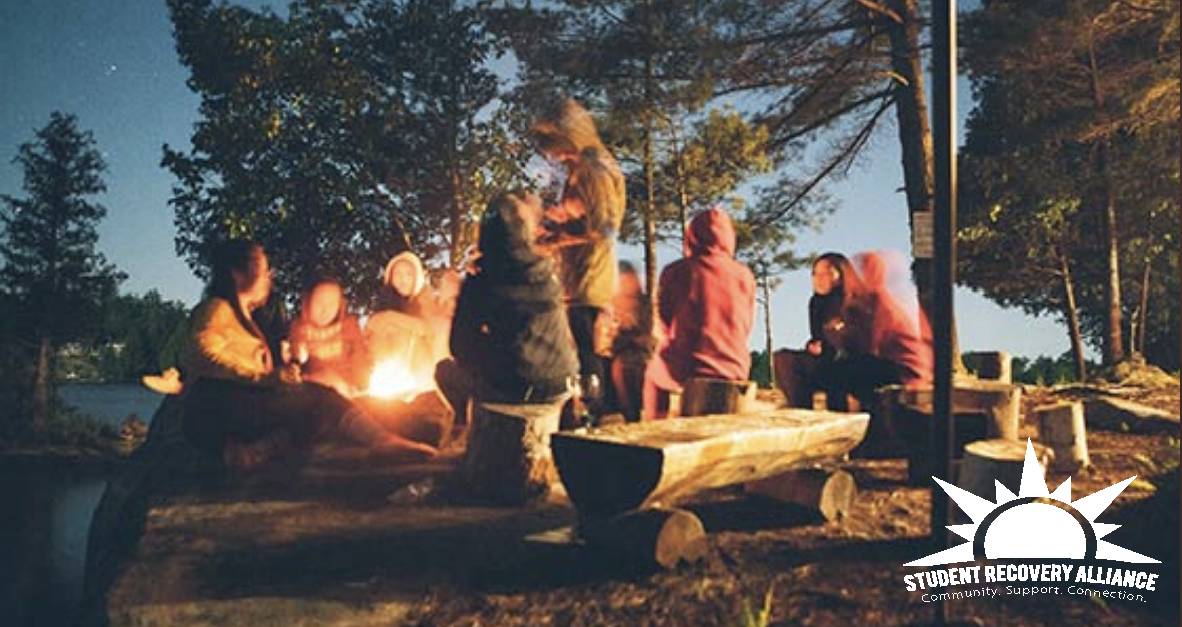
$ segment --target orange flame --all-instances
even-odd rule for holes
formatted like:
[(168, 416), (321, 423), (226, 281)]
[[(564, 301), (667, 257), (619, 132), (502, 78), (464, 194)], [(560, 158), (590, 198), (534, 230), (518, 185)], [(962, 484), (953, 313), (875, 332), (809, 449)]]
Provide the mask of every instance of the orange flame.
[(387, 359), (377, 363), (370, 377), (368, 392), (370, 396), (385, 399), (407, 398), (418, 392), (426, 390), (432, 387), (433, 383), (421, 375), (414, 372), (404, 363), (397, 359)]

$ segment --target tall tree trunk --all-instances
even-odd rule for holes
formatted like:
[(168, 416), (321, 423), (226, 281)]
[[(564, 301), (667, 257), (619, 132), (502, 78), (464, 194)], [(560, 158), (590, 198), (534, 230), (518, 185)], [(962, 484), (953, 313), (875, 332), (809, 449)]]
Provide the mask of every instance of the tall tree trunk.
[(450, 263), (451, 267), (456, 267), (463, 258), (469, 243), (466, 231), (468, 225), (466, 219), (468, 211), (463, 193), (461, 176), (457, 168), (453, 167), (450, 175), (452, 196), (451, 227)]
[(1066, 256), (1061, 253), (1057, 253), (1060, 265), (1060, 271), (1063, 283), (1065, 308), (1065, 315), (1068, 325), (1071, 350), (1075, 366), (1077, 381), (1085, 381), (1087, 377), (1087, 371), (1077, 306), (1075, 298), (1073, 276)]
[(775, 365), (772, 357), (773, 347), (773, 334), (771, 312), (770, 278), (765, 273), (762, 279), (763, 303), (766, 338), (765, 348), (767, 361), (768, 365), (769, 379), (770, 384), (774, 386), (776, 381), (775, 372)]
[(1145, 264), (1142, 275), (1140, 300), (1139, 305), (1139, 324), (1140, 330), (1135, 344), (1130, 348), (1143, 356), (1145, 352), (1145, 341), (1148, 331), (1148, 306), (1152, 258), (1147, 258)]
[[(917, 0), (890, 0), (888, 5), (892, 13), (886, 16), (892, 68), (896, 75), (894, 101), (902, 158), (905, 191), (910, 217), (917, 213), (934, 211), (934, 154), (919, 44), (920, 23)], [(927, 258), (915, 258), (912, 269), (921, 307), (928, 320), (932, 320), (932, 260)], [(952, 332), (953, 344), (952, 351), (954, 372), (966, 372), (958, 348), (958, 341), (954, 323)], [(914, 218), (910, 223), (914, 229)]]
[[(655, 221), (656, 206), (654, 185), (655, 169), (653, 150), (653, 138), (654, 132), (653, 115), (652, 111), (646, 111), (644, 120), (645, 132), (643, 150), (643, 165), (646, 193), (643, 221), (644, 231), (645, 283), (646, 290), (654, 296), (652, 302), (655, 310), (657, 300), (660, 296), (657, 292), (657, 264), (655, 246)], [(654, 71), (651, 54), (646, 56), (644, 65), (645, 75), (644, 91), (646, 107), (651, 109), (653, 96)]]
[[(1101, 139), (1095, 148), (1095, 154), (1098, 179), (1102, 187), (1098, 194), (1104, 217), (1104, 240), (1108, 274), (1105, 284), (1106, 307), (1103, 361), (1108, 366), (1123, 359), (1122, 323), (1118, 228), (1115, 192), (1111, 178), (1107, 140)], [(1094, 43), (1095, 19), (1088, 30), (1088, 55), (1093, 105), (1100, 118), (1104, 117), (1105, 101)]]
[(49, 417), (53, 411), (53, 402), (52, 359), (53, 347), (49, 336), (45, 335), (40, 340), (38, 344), (35, 366), (31, 428), (35, 431), (40, 432), (45, 430)]
[[(1107, 260), (1107, 277), (1105, 282), (1106, 308), (1106, 332), (1104, 338), (1104, 362), (1109, 365), (1117, 362), (1125, 357), (1122, 334), (1122, 303), (1120, 277), (1119, 242), (1115, 195), (1110, 183), (1105, 180), (1104, 205), (1105, 236), (1104, 241)], [(1103, 166), (1104, 178), (1107, 174), (1107, 164)]]

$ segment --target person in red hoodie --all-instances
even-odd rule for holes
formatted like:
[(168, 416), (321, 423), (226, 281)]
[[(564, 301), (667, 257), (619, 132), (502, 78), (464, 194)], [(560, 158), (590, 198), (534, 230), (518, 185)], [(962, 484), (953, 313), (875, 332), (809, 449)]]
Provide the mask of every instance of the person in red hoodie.
[(714, 208), (699, 214), (690, 222), (685, 239), (686, 257), (667, 266), (661, 273), (658, 289), (658, 320), (663, 339), (647, 370), (644, 394), (644, 415), (649, 419), (663, 417), (668, 411), (668, 392), (680, 390), (683, 383), (691, 377), (704, 377), (739, 381), (748, 380), (751, 362), (748, 344), (755, 311), (755, 280), (751, 271), (735, 259), (736, 237), (732, 221), (722, 209)]

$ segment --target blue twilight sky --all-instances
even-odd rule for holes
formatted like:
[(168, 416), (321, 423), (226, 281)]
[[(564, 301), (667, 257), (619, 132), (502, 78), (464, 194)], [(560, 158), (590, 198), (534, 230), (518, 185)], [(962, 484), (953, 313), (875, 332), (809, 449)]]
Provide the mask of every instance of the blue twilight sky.
[[(138, 294), (154, 287), (166, 297), (194, 304), (202, 287), (174, 251), (172, 213), (167, 204), (173, 178), (159, 166), (163, 143), (186, 149), (199, 102), (186, 85), (187, 71), (178, 63), (164, 0), (6, 0), (0, 3), (0, 180), (0, 193), (22, 195), (20, 170), (11, 162), (20, 143), (30, 140), (55, 109), (77, 115), (82, 128), (92, 130), (108, 164), (106, 194), (101, 200), (109, 212), (100, 229), (100, 249), (129, 277), (122, 290)], [(855, 252), (873, 249), (909, 250), (909, 235), (898, 145), (892, 127), (884, 126), (849, 178), (829, 188), (839, 207), (819, 233), (804, 233), (798, 238), (800, 250)], [(961, 344), (963, 350), (998, 348), (1020, 355), (1060, 354), (1069, 348), (1065, 327), (1055, 319), (1030, 317), (1017, 310), (1005, 310), (964, 289), (957, 290), (956, 303)], [(807, 337), (806, 303), (811, 290), (807, 270), (790, 274), (773, 297), (776, 346), (799, 346)], [(621, 257), (639, 262), (642, 256), (636, 247), (623, 247)], [(678, 250), (666, 246), (659, 251), (662, 265), (678, 255)], [(961, 81), (962, 115), (970, 106), (967, 82)], [(763, 346), (764, 332), (760, 321), (752, 338), (752, 346)], [(242, 2), (256, 7), (263, 2)]]

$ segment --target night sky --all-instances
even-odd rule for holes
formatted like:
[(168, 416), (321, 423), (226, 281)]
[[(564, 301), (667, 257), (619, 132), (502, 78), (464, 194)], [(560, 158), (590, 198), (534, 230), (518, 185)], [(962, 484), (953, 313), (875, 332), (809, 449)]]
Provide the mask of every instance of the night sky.
[[(107, 162), (107, 193), (100, 199), (109, 212), (100, 229), (100, 250), (129, 276), (121, 289), (137, 294), (155, 288), (166, 297), (194, 304), (202, 286), (175, 253), (170, 194), (172, 176), (159, 166), (163, 143), (186, 149), (199, 100), (184, 84), (188, 73), (178, 62), (163, 0), (3, 0), (0, 11), (0, 192), (22, 197), (21, 172), (11, 161), (20, 143), (30, 140), (55, 109), (77, 115), (81, 128), (92, 131)], [(884, 127), (848, 179), (830, 188), (840, 207), (818, 234), (804, 233), (798, 239), (801, 251), (835, 250), (847, 253), (884, 248), (908, 251), (909, 239), (899, 154), (893, 127)], [(1031, 318), (1016, 310), (1003, 310), (963, 288), (956, 293), (961, 349), (1004, 349), (1018, 355), (1057, 355), (1068, 349), (1066, 328), (1056, 320)], [(810, 290), (807, 270), (790, 274), (773, 299), (776, 346), (799, 347), (808, 336), (806, 306)], [(764, 345), (762, 315), (751, 340), (754, 347)], [(642, 254), (635, 247), (624, 247), (620, 257), (640, 262)], [(660, 251), (661, 263), (668, 263), (678, 252), (667, 246)], [(967, 84), (962, 81), (961, 109), (969, 108)], [(251, 6), (280, 6), (284, 3), (238, 2)]]

